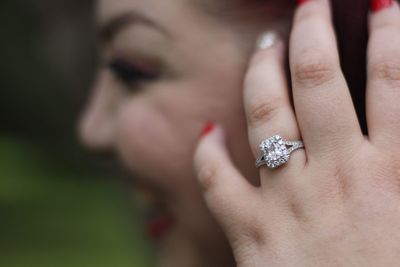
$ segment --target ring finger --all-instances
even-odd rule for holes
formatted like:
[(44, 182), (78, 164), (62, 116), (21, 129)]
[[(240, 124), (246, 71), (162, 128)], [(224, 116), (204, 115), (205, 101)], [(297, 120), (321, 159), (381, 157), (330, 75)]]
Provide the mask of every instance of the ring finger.
[[(286, 140), (300, 140), (300, 136), (295, 115), (292, 107), (290, 101), (284, 66), (284, 43), (278, 40), (275, 34), (271, 33), (266, 33), (261, 38), (259, 42), (259, 47), (252, 59), (245, 79), (244, 92), (244, 103), (248, 126), (249, 141), (254, 155), (256, 158), (260, 155), (259, 144), (265, 139), (275, 135), (279, 135)], [(305, 164), (306, 158), (304, 152), (297, 151), (292, 153), (290, 161), (284, 168), (278, 168), (272, 172), (267, 168), (264, 167), (260, 169), (269, 176), (295, 168), (303, 168)]]

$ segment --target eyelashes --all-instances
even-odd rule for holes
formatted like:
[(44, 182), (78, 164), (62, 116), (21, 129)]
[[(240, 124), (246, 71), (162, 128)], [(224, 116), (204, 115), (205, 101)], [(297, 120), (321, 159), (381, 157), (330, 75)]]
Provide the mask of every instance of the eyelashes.
[(159, 73), (144, 67), (136, 66), (119, 59), (114, 59), (109, 63), (108, 67), (114, 74), (118, 79), (125, 83), (130, 85), (135, 84), (142, 82), (148, 82), (156, 80), (159, 76)]

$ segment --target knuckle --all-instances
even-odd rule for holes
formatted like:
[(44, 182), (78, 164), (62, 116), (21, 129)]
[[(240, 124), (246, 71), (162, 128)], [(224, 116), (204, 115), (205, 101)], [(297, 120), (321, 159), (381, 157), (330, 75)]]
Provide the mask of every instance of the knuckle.
[(216, 181), (218, 176), (219, 171), (219, 167), (214, 163), (206, 163), (199, 167), (198, 172), (198, 179), (204, 191), (208, 191), (211, 187), (212, 188)]
[(320, 56), (313, 52), (309, 52), (300, 57), (303, 59), (299, 61), (294, 67), (294, 75), (296, 82), (302, 85), (311, 86), (318, 86), (327, 83), (332, 80), (333, 80), (336, 74), (336, 63), (332, 60), (325, 56)]
[(400, 61), (387, 60), (383, 60), (374, 64), (372, 67), (372, 75), (374, 75), (377, 79), (385, 81), (400, 83)]
[(270, 121), (275, 117), (282, 105), (283, 100), (281, 98), (277, 97), (270, 97), (268, 100), (264, 99), (256, 101), (252, 102), (254, 103), (249, 104), (248, 113), (248, 119), (250, 124), (265, 123)]

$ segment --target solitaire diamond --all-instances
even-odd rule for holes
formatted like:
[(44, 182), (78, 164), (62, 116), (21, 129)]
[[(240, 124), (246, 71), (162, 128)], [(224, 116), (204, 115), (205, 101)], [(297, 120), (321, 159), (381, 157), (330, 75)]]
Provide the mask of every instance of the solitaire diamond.
[(262, 153), (262, 159), (269, 168), (276, 168), (284, 164), (289, 160), (290, 154), (291, 151), (288, 148), (285, 141), (278, 135), (275, 135), (263, 141), (260, 145), (260, 149)]

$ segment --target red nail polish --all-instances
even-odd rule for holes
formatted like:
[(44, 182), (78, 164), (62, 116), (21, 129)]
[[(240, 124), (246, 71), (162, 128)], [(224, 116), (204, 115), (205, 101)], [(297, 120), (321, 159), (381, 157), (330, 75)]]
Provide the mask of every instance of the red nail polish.
[(310, 0), (297, 0), (297, 4), (300, 5), (301, 5), (309, 1)]
[(391, 7), (393, 4), (393, 0), (371, 0), (371, 9), (374, 13), (375, 12), (379, 11), (385, 8)]
[(214, 128), (215, 127), (214, 123), (208, 122), (204, 127), (200, 135), (200, 138), (202, 138), (209, 134)]

